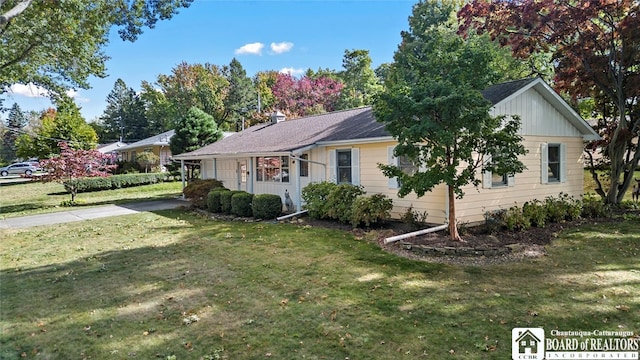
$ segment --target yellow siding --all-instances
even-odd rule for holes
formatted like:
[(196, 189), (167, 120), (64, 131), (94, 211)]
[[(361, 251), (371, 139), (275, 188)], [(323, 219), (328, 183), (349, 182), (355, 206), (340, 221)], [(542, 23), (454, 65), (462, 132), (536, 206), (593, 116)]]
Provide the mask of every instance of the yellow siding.
[[(392, 217), (398, 218), (404, 214), (410, 206), (413, 210), (420, 213), (427, 212), (427, 221), (431, 223), (444, 223), (446, 216), (446, 192), (444, 186), (438, 186), (422, 197), (418, 198), (412, 193), (403, 198), (397, 197), (397, 189), (389, 189), (388, 178), (384, 176), (378, 166), (379, 163), (386, 164), (388, 160), (387, 149), (390, 146), (395, 146), (396, 142), (387, 142), (383, 143), (361, 144), (350, 146), (327, 147), (326, 151), (327, 155), (330, 150), (341, 149), (360, 148), (360, 157), (359, 161), (360, 169), (360, 183), (364, 188), (368, 195), (380, 193), (385, 195), (393, 199), (394, 207), (392, 211)], [(325, 177), (329, 179), (329, 170), (327, 166)]]
[[(456, 199), (456, 214), (459, 222), (475, 222), (484, 220), (483, 214), (488, 211), (507, 208), (516, 205), (521, 206), (524, 202), (536, 199), (542, 200), (549, 196), (558, 196), (561, 191), (575, 197), (580, 197), (583, 192), (583, 143), (580, 137), (554, 137), (526, 136), (523, 143), (528, 150), (528, 154), (521, 158), (527, 169), (522, 173), (515, 175), (515, 185), (511, 187), (503, 187), (486, 189), (481, 186), (477, 189), (471, 185), (464, 188), (465, 195), (463, 199)], [(545, 142), (552, 143), (566, 143), (567, 177), (567, 182), (541, 184), (541, 163), (540, 144)]]

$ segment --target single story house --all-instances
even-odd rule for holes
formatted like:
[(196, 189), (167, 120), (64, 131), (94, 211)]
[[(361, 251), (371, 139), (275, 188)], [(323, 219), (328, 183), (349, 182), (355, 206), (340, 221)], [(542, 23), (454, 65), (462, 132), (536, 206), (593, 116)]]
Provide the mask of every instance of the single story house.
[(121, 160), (126, 161), (134, 161), (139, 154), (143, 152), (152, 152), (160, 158), (160, 165), (166, 165), (171, 163), (171, 152), (169, 146), (170, 139), (175, 133), (174, 129), (169, 131), (144, 139), (122, 147), (117, 150), (120, 155)]
[[(266, 193), (284, 195), (287, 190), (298, 210), (303, 204), (300, 191), (309, 183), (324, 181), (361, 185), (368, 194), (382, 193), (393, 199), (394, 207), (392, 215), (398, 218), (410, 207), (419, 212), (426, 212), (430, 223), (443, 223), (447, 222), (448, 200), (445, 185), (438, 186), (421, 198), (411, 194), (403, 198), (397, 197), (398, 181), (384, 177), (377, 165), (381, 163), (407, 165), (405, 161), (393, 157), (393, 150), (397, 143), (381, 123), (377, 122), (370, 106), (284, 121), (282, 114), (274, 114), (271, 122), (254, 126), (195, 151), (178, 155), (173, 158), (184, 161), (201, 160), (201, 177), (221, 180), (226, 187), (257, 194)], [(520, 131), (528, 154), (521, 158), (527, 168), (524, 172), (510, 177), (479, 172), (483, 184), (478, 189), (471, 185), (464, 189), (465, 197), (456, 201), (456, 214), (459, 222), (474, 222), (483, 220), (484, 212), (509, 207), (534, 199), (556, 196), (561, 192), (578, 197), (583, 194), (583, 141), (598, 139), (598, 134), (548, 85), (538, 77), (493, 85), (482, 93), (493, 105), (491, 115), (518, 115), (522, 122)]]

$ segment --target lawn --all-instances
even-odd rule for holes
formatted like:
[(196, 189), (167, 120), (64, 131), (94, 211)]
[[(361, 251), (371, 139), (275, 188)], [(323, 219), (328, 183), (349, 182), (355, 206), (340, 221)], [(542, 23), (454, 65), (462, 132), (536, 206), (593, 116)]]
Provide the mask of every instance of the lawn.
[[(53, 182), (49, 183), (31, 182), (9, 185), (4, 183), (0, 187), (0, 218), (13, 217), (68, 210), (70, 208), (60, 206), (61, 202), (70, 200), (70, 194), (66, 193), (62, 184)], [(149, 200), (179, 196), (182, 191), (181, 182), (169, 182), (150, 185), (113, 190), (84, 193), (79, 193), (76, 199), (82, 206), (92, 206), (108, 204), (120, 204), (135, 201)]]
[(638, 332), (640, 326), (640, 220), (592, 224), (563, 232), (547, 250), (548, 256), (519, 263), (485, 266), (461, 266), (433, 264), (401, 258), (383, 251), (369, 239), (336, 230), (267, 223), (217, 222), (196, 214), (172, 210), (23, 230), (0, 230), (1, 317), (0, 359), (25, 358), (52, 359), (427, 359), (511, 359), (511, 329), (515, 327), (543, 327), (547, 330), (621, 330)]

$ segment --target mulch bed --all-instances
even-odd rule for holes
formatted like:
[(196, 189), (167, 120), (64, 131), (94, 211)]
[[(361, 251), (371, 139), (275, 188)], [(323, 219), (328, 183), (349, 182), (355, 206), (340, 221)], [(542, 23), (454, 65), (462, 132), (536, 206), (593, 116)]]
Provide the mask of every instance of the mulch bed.
[[(351, 232), (357, 237), (364, 237), (368, 233), (375, 232), (377, 242), (383, 250), (407, 258), (428, 262), (477, 266), (524, 261), (542, 257), (546, 255), (545, 246), (549, 245), (560, 231), (580, 225), (584, 220), (570, 222), (550, 224), (542, 228), (532, 228), (526, 231), (500, 231), (494, 234), (488, 233), (484, 226), (462, 228), (460, 232), (463, 242), (450, 240), (446, 231), (435, 232), (410, 238), (390, 244), (385, 245), (383, 240), (388, 237), (415, 231), (402, 222), (389, 222), (381, 227), (370, 229), (354, 229), (349, 225), (323, 220), (316, 220), (304, 217), (301, 224), (306, 225), (338, 229)], [(437, 255), (429, 254), (419, 250), (422, 247), (435, 247), (443, 249), (462, 248), (503, 249), (490, 257), (481, 252), (476, 255), (465, 255), (442, 253)]]

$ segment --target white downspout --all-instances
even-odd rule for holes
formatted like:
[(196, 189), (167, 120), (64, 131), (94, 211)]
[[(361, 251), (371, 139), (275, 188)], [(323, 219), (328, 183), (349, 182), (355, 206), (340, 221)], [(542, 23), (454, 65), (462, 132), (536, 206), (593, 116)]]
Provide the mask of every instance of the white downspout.
[(413, 232), (395, 236), (390, 237), (385, 239), (384, 242), (385, 245), (408, 238), (426, 234), (439, 231), (444, 230), (448, 228), (448, 224), (447, 223), (434, 227)]

